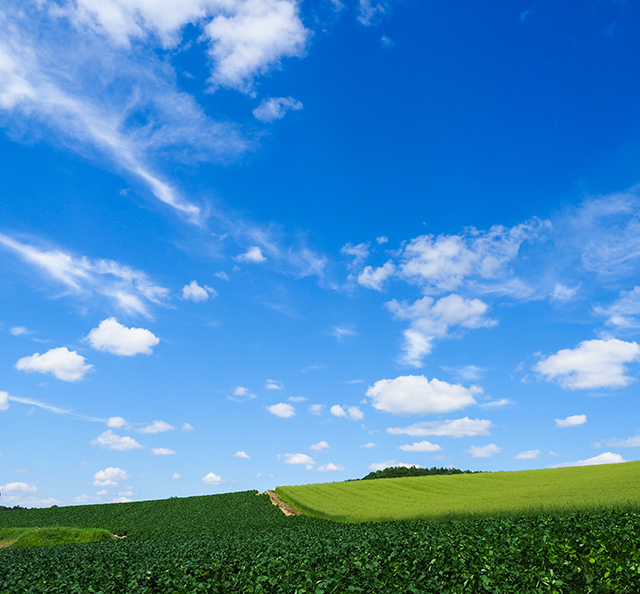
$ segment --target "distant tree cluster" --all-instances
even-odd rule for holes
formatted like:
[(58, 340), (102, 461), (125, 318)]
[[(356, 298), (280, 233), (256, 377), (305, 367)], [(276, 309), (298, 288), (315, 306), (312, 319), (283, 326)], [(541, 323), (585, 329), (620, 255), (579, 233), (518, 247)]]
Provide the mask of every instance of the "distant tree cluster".
[(468, 470), (463, 471), (459, 469), (442, 467), (423, 468), (418, 466), (396, 466), (392, 467), (388, 467), (384, 469), (372, 472), (359, 480), (367, 480), (387, 478), (394, 478), (420, 476), (440, 475), (469, 474), (476, 472)]

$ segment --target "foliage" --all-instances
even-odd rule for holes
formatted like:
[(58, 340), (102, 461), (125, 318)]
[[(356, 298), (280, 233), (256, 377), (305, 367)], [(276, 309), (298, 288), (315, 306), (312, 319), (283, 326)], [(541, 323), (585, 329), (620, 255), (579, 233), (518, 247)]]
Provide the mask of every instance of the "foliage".
[(305, 516), (285, 517), (266, 497), (247, 492), (215, 496), (133, 503), (24, 510), (0, 510), (0, 526), (71, 525), (104, 527), (118, 534), (128, 532), (128, 539), (100, 543), (0, 550), (0, 593), (100, 594), (246, 593), (320, 594), (356, 592), (459, 593), (636, 593), (640, 591), (640, 513), (615, 511), (557, 516), (438, 521), (418, 520), (352, 524), (338, 523)]
[(468, 470), (463, 471), (455, 468), (440, 467), (424, 468), (417, 466), (393, 466), (369, 473), (360, 480), (368, 480), (386, 478), (396, 478), (418, 476), (448, 475), (457, 474), (471, 474), (475, 472)]
[(72, 528), (57, 526), (59, 527), (27, 528), (4, 528), (0, 529), (0, 548), (13, 547), (25, 547), (55, 545), (59, 544), (88, 543), (99, 542), (112, 539), (113, 537), (109, 531), (95, 528)]
[(304, 513), (327, 519), (352, 522), (392, 520), (418, 518), (441, 519), (568, 513), (614, 509), (640, 511), (640, 499), (638, 489), (640, 482), (640, 461), (620, 464), (513, 472), (462, 474), (447, 476), (414, 477), (280, 487), (275, 490), (279, 497)]

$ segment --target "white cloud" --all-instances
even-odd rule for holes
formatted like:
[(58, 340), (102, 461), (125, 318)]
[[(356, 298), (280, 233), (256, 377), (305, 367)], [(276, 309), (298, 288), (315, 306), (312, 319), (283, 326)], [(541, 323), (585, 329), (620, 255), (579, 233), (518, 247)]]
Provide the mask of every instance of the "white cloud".
[(327, 441), (321, 441), (319, 442), (311, 445), (310, 448), (311, 450), (321, 452), (328, 450), (330, 447)]
[(399, 446), (400, 450), (408, 452), (433, 452), (442, 450), (442, 447), (437, 444), (430, 443), (429, 441), (423, 441), (419, 442), (415, 442), (412, 444)]
[(371, 448), (376, 447), (376, 444), (373, 442), (369, 442), (365, 444), (364, 443), (362, 447), (367, 448)]
[(384, 283), (395, 273), (395, 267), (391, 261), (387, 261), (382, 267), (374, 268), (371, 266), (366, 266), (357, 277), (358, 284), (367, 288), (375, 290), (382, 291)]
[(283, 382), (276, 380), (271, 379), (267, 379), (266, 381), (265, 388), (271, 390), (280, 390), (284, 388)]
[(451, 384), (434, 378), (430, 381), (424, 376), (419, 376), (400, 376), (394, 379), (387, 379), (379, 380), (367, 390), (366, 395), (372, 399), (372, 406), (376, 409), (381, 411), (399, 415), (444, 413), (460, 409), (476, 403), (473, 395), (483, 392), (477, 385), (466, 388), (458, 384)]
[(130, 451), (136, 449), (140, 449), (142, 446), (134, 439), (128, 436), (119, 436), (113, 433), (112, 429), (109, 429), (91, 441), (91, 445), (96, 445), (106, 449), (120, 451)]
[(156, 447), (151, 449), (152, 454), (155, 455), (165, 456), (168, 455), (174, 455), (177, 453), (173, 450), (168, 448), (160, 448)]
[(572, 300), (575, 296), (580, 287), (578, 286), (572, 287), (568, 287), (559, 283), (555, 285), (555, 286), (551, 295), (551, 300), (559, 302), (566, 302)]
[(534, 450), (523, 451), (514, 456), (515, 460), (516, 459), (526, 460), (537, 459), (541, 452), (538, 449)]
[(285, 403), (279, 403), (266, 407), (269, 412), (274, 415), (283, 418), (289, 418), (295, 416), (295, 408), (291, 404)]
[(174, 429), (174, 427), (164, 421), (158, 420), (154, 420), (152, 424), (144, 427), (138, 430), (140, 433), (149, 434), (154, 434), (169, 431)]
[(308, 398), (307, 398), (303, 396), (292, 396), (288, 398), (289, 401), (295, 403), (299, 403), (308, 401)]
[(640, 314), (640, 286), (636, 286), (632, 290), (621, 292), (618, 299), (608, 307), (599, 306), (594, 308), (595, 313), (607, 318), (607, 324), (616, 328), (627, 329), (627, 328), (636, 329), (640, 327), (640, 319), (637, 318)]
[(263, 254), (261, 249), (257, 246), (251, 246), (246, 252), (235, 257), (234, 258), (236, 261), (246, 263), (260, 263), (265, 262), (267, 258)]
[(110, 417), (107, 421), (107, 426), (111, 428), (121, 428), (127, 425), (127, 421), (123, 418), (118, 416), (113, 416), (115, 417)]
[(251, 392), (248, 388), (241, 386), (237, 386), (234, 390), (233, 395), (228, 397), (230, 399), (235, 401), (240, 402), (256, 398), (256, 395)]
[(444, 436), (459, 437), (485, 435), (489, 435), (492, 422), (488, 420), (478, 419), (472, 419), (465, 417), (460, 419), (440, 421), (433, 421), (419, 422), (404, 428), (388, 428), (386, 433), (397, 435), (407, 435), (416, 437), (427, 436)]
[(390, 2), (379, 1), (377, 3), (373, 0), (359, 0), (358, 9), (358, 21), (365, 26), (370, 26), (378, 23), (380, 19), (390, 11)]
[(586, 423), (587, 419), (586, 415), (582, 414), (578, 415), (574, 415), (570, 416), (564, 419), (555, 419), (556, 426), (560, 428), (564, 428), (578, 426)]
[(529, 291), (518, 282), (514, 282), (512, 273), (507, 267), (517, 257), (523, 243), (538, 240), (551, 226), (549, 222), (534, 218), (524, 223), (511, 228), (494, 226), (485, 232), (469, 227), (461, 235), (423, 235), (410, 240), (404, 248), (402, 255), (401, 273), (409, 280), (423, 286), (425, 290), (454, 291), (466, 281), (476, 281), (476, 289), (509, 294), (515, 293), (525, 296)]
[(309, 406), (309, 411), (312, 415), (317, 416), (321, 415), (323, 410), (324, 406), (320, 404), (313, 404)]
[(298, 453), (292, 454), (288, 453), (284, 455), (285, 463), (293, 465), (304, 465), (308, 469), (312, 469), (316, 462), (310, 456), (306, 454)]
[(610, 452), (606, 452), (597, 456), (575, 462), (564, 463), (552, 466), (552, 468), (556, 468), (580, 466), (585, 466), (607, 464), (621, 463), (626, 462), (620, 454)]
[(333, 463), (329, 463), (324, 465), (318, 466), (318, 471), (323, 472), (343, 471), (345, 469), (343, 465), (338, 465)]
[(77, 257), (59, 250), (44, 250), (18, 241), (0, 233), (0, 245), (17, 253), (23, 260), (39, 269), (49, 277), (61, 284), (69, 291), (77, 295), (89, 297), (97, 295), (107, 298), (128, 314), (139, 314), (149, 317), (148, 304), (159, 304), (168, 294), (168, 290), (151, 282), (146, 274), (111, 260), (92, 260), (86, 257)]
[(373, 463), (368, 466), (368, 469), (374, 471), (383, 470), (390, 467), (401, 467), (410, 468), (415, 467), (418, 465), (397, 462), (394, 458), (393, 460), (388, 460), (383, 462), (377, 463)]
[(197, 302), (207, 301), (211, 297), (217, 296), (217, 292), (213, 288), (206, 285), (203, 287), (198, 284), (194, 279), (190, 284), (184, 286), (182, 290), (182, 299)]
[(303, 104), (291, 97), (286, 98), (269, 98), (262, 101), (262, 102), (253, 112), (254, 117), (259, 120), (266, 123), (281, 119), (285, 116), (287, 112), (291, 110), (295, 111), (303, 109)]
[(171, 476), (171, 479), (176, 480), (180, 479), (182, 475), (176, 472)]
[(117, 467), (108, 467), (107, 469), (101, 470), (94, 474), (94, 486), (105, 487), (116, 486), (118, 482), (132, 478), (126, 473), (126, 471)]
[(8, 393), (4, 391), (0, 391), (0, 411), (4, 412), (5, 411), (9, 409), (9, 395)]
[(28, 330), (28, 328), (21, 326), (18, 326), (10, 328), (10, 332), (12, 335), (17, 337), (20, 336), (31, 334), (32, 332)]
[(635, 342), (626, 342), (616, 339), (601, 340), (595, 339), (581, 342), (575, 349), (565, 349), (539, 361), (533, 368), (548, 380), (556, 380), (565, 389), (613, 388), (627, 386), (633, 379), (625, 375), (627, 364), (640, 360), (640, 346)]
[(33, 484), (29, 484), (22, 482), (12, 482), (4, 485), (5, 486), (0, 486), (0, 491), (7, 493), (33, 493), (37, 492), (37, 487)]
[(333, 326), (331, 333), (338, 341), (342, 341), (346, 337), (353, 336), (356, 334), (355, 331), (349, 328), (345, 327)]
[(185, 431), (194, 431), (194, 427), (188, 423), (186, 422), (184, 422), (182, 426), (182, 430)]
[(502, 448), (493, 443), (485, 446), (471, 446), (466, 452), (470, 454), (473, 458), (486, 458), (498, 454), (502, 452)]
[(436, 301), (430, 297), (426, 296), (411, 304), (405, 301), (399, 302), (395, 299), (387, 303), (387, 307), (396, 319), (410, 320), (410, 328), (404, 332), (405, 345), (401, 362), (411, 366), (418, 367), (422, 366), (422, 359), (431, 352), (433, 340), (445, 338), (449, 335), (450, 328), (455, 327), (474, 329), (497, 325), (496, 321), (485, 317), (488, 308), (487, 304), (478, 299), (467, 299), (455, 294), (451, 294)]
[(635, 436), (624, 439), (618, 439), (614, 438), (612, 439), (606, 440), (601, 444), (595, 444), (599, 446), (605, 445), (611, 447), (640, 447), (640, 436)]
[(205, 27), (206, 34), (211, 40), (210, 56), (213, 61), (212, 84), (246, 91), (250, 90), (252, 78), (256, 75), (264, 73), (278, 66), (282, 57), (299, 57), (304, 54), (306, 43), (310, 33), (303, 25), (299, 17), (299, 9), (296, 0), (246, 0), (242, 2), (225, 3), (223, 11), (212, 19)]
[(492, 409), (501, 408), (515, 404), (511, 400), (504, 398), (498, 400), (490, 401), (479, 404), (479, 407), (486, 409)]
[(238, 451), (233, 454), (234, 458), (235, 457), (243, 459), (250, 459), (250, 457), (246, 452), (242, 451)]
[(207, 485), (219, 485), (225, 482), (226, 480), (212, 472), (210, 472), (200, 480)]
[(339, 405), (333, 405), (330, 409), (330, 413), (336, 417), (347, 418), (351, 420), (356, 421), (361, 420), (364, 416), (363, 412), (356, 406), (351, 406), (346, 409)]
[(129, 328), (119, 323), (115, 317), (104, 319), (98, 327), (91, 330), (86, 338), (93, 349), (121, 356), (133, 356), (139, 354), (151, 355), (155, 346), (159, 343), (159, 339), (149, 330), (142, 328)]
[(69, 382), (74, 382), (82, 380), (86, 374), (90, 372), (94, 365), (84, 363), (86, 359), (75, 351), (70, 351), (65, 347), (50, 349), (50, 350), (43, 354), (38, 353), (19, 359), (15, 366), (19, 370), (29, 372), (37, 372), (52, 375), (58, 379)]

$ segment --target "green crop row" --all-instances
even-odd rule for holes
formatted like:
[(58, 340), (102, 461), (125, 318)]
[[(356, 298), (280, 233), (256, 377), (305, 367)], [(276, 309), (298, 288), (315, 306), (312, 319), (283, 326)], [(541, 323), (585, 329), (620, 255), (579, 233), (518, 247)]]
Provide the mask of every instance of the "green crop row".
[(414, 477), (318, 484), (288, 487), (278, 487), (276, 491), (279, 497), (303, 512), (323, 518), (354, 522), (420, 518), (435, 519), (570, 513), (616, 509), (640, 512), (640, 461), (621, 464), (527, 471)]
[(471, 593), (486, 592), (523, 594), (537, 592), (580, 593), (640, 593), (640, 513), (614, 511), (596, 514), (444, 521), (418, 520), (374, 523), (344, 524), (304, 516), (286, 517), (266, 497), (247, 492), (226, 495), (123, 504), (30, 510), (0, 510), (0, 526), (61, 525), (97, 526), (128, 535), (127, 539), (101, 543), (0, 550), (0, 594), (38, 593), (100, 593), (157, 594), (185, 592), (230, 593), (343, 593), (348, 592)]

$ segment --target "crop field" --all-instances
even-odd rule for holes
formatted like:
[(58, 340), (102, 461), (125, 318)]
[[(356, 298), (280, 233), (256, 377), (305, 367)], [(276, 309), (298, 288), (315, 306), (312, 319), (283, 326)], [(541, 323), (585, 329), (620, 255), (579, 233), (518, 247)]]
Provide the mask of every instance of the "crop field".
[(25, 510), (0, 508), (0, 529), (43, 526), (61, 526), (105, 529), (128, 538), (89, 544), (76, 544), (0, 549), (0, 594), (35, 593), (70, 594), (105, 593), (299, 593), (480, 593), (640, 593), (640, 514), (626, 511), (521, 517), (431, 521), (421, 520), (349, 524), (302, 516), (287, 517), (264, 495), (247, 492), (222, 495), (132, 503)]
[(640, 461), (621, 464), (510, 472), (414, 477), (368, 481), (354, 481), (290, 487), (278, 487), (276, 491), (280, 498), (307, 514), (328, 519), (353, 522), (422, 518), (441, 519), (450, 518), (567, 513), (615, 509), (640, 511)]

